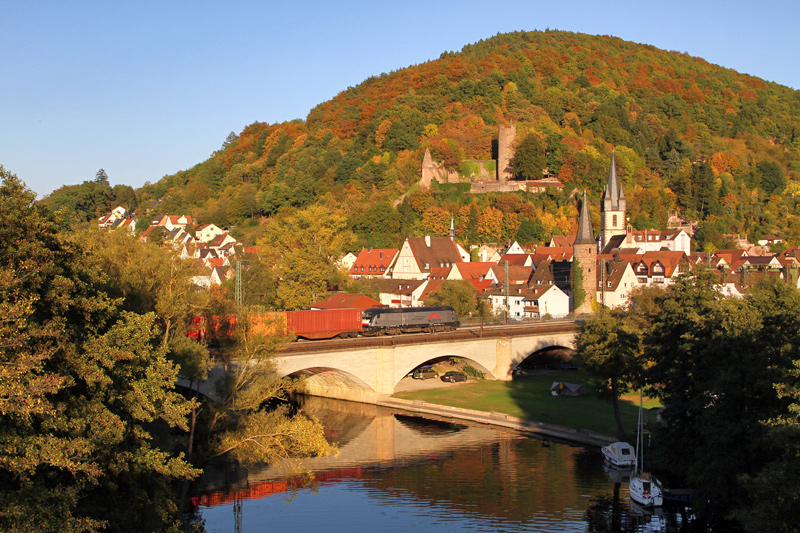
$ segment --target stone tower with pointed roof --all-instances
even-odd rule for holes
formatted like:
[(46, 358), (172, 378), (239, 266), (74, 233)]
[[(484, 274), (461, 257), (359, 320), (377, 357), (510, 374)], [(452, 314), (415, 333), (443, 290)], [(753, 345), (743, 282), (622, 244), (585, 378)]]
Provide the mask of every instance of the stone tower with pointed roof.
[(616, 235), (625, 235), (627, 231), (626, 227), (626, 201), (616, 172), (615, 155), (613, 151), (612, 153), (608, 179), (601, 201), (601, 229), (599, 238), (598, 249), (602, 250), (612, 237)]
[(593, 313), (591, 304), (596, 298), (597, 274), (596, 270), (597, 258), (597, 243), (594, 237), (586, 194), (584, 190), (583, 201), (581, 208), (577, 235), (573, 247), (573, 260), (576, 268), (580, 268), (582, 273), (582, 285), (584, 297), (580, 305), (575, 310), (575, 315)]

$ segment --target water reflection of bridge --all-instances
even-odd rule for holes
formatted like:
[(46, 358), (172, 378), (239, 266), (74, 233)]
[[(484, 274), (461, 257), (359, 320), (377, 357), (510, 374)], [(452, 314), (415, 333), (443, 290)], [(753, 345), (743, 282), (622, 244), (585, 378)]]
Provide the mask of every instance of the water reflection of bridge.
[(339, 455), (306, 459), (299, 463), (277, 464), (255, 469), (242, 469), (232, 474), (228, 472), (222, 477), (218, 474), (206, 473), (201, 481), (205, 495), (195, 499), (195, 503), (205, 506), (225, 504), (237, 499), (262, 497), (289, 491), (305, 485), (309, 480), (302, 477), (302, 473), (312, 472), (314, 482), (328, 482), (360, 478), (366, 469), (403, 467), (449, 457), (457, 449), (516, 439), (521, 437), (509, 431), (482, 425), (457, 424), (447, 421), (409, 416), (401, 412), (368, 404), (338, 401), (309, 397), (303, 401), (303, 411), (323, 422), (328, 440), (337, 444)]

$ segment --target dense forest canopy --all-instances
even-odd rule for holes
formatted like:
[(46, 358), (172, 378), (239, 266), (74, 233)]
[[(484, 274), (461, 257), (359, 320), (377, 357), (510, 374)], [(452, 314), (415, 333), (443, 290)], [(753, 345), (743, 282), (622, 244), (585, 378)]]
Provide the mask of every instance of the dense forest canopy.
[[(298, 208), (319, 204), (342, 209), (361, 246), (397, 246), (413, 232), (443, 235), (454, 217), (458, 238), (467, 243), (519, 240), (524, 243), (542, 242), (553, 234), (574, 232), (576, 212), (572, 190), (586, 189), (593, 204), (598, 205), (613, 150), (628, 202), (628, 214), (635, 228), (664, 228), (670, 211), (701, 222), (695, 248), (727, 245), (726, 234), (747, 234), (753, 240), (775, 231), (792, 244), (800, 243), (800, 92), (716, 65), (695, 57), (609, 37), (557, 31), (505, 33), (442, 55), (439, 59), (370, 78), (312, 109), (306, 119), (276, 124), (256, 122), (228, 136), (222, 146), (205, 161), (132, 192), (119, 186), (112, 189), (101, 179), (57, 190), (44, 202), (78, 212), (87, 221), (124, 199), (128, 207), (144, 206), (148, 200), (160, 200), (159, 212), (192, 214), (196, 222), (255, 227), (265, 217), (281, 217)], [(470, 161), (495, 159), (498, 125), (517, 125), (517, 144), (536, 152), (527, 168), (517, 168), (520, 177), (531, 175), (540, 164), (565, 185), (563, 192), (469, 195), (458, 183), (424, 190), (417, 186), (426, 149), (448, 169), (469, 175)], [(476, 214), (497, 211), (483, 225)]]

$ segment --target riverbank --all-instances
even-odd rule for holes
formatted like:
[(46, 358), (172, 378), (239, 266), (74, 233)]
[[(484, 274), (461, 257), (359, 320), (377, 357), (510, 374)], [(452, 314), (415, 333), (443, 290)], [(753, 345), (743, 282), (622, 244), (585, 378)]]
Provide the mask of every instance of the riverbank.
[(409, 400), (393, 397), (377, 402), (379, 406), (406, 411), (417, 414), (430, 415), (447, 419), (455, 419), (469, 421), (482, 424), (494, 425), (531, 434), (542, 438), (553, 439), (598, 448), (616, 440), (614, 437), (602, 434), (586, 429), (576, 429), (544, 422), (529, 420), (498, 412), (489, 412), (430, 403), (420, 400)]
[[(616, 440), (616, 422), (611, 404), (593, 394), (587, 376), (579, 371), (571, 370), (565, 371), (550, 370), (530, 372), (509, 382), (476, 380), (454, 384), (433, 380), (418, 380), (404, 379), (398, 386), (394, 395), (382, 401), (386, 406), (430, 415), (450, 417), (503, 426), (545, 437), (562, 439), (590, 446), (600, 446)], [(638, 395), (622, 396), (620, 403), (623, 424), (629, 435), (633, 435), (638, 415)], [(589, 394), (574, 397), (554, 396), (550, 390), (553, 383), (560, 381), (585, 385)], [(648, 401), (646, 407), (658, 406), (656, 401)]]

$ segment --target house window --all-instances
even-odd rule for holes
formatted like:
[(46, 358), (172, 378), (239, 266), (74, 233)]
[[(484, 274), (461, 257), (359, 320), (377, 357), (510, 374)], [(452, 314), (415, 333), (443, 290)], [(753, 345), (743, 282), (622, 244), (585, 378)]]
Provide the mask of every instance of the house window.
[(612, 218), (612, 226), (615, 227), (617, 226), (617, 216), (615, 213)]
[(610, 281), (607, 282), (607, 287), (610, 288), (612, 287), (612, 282)]

